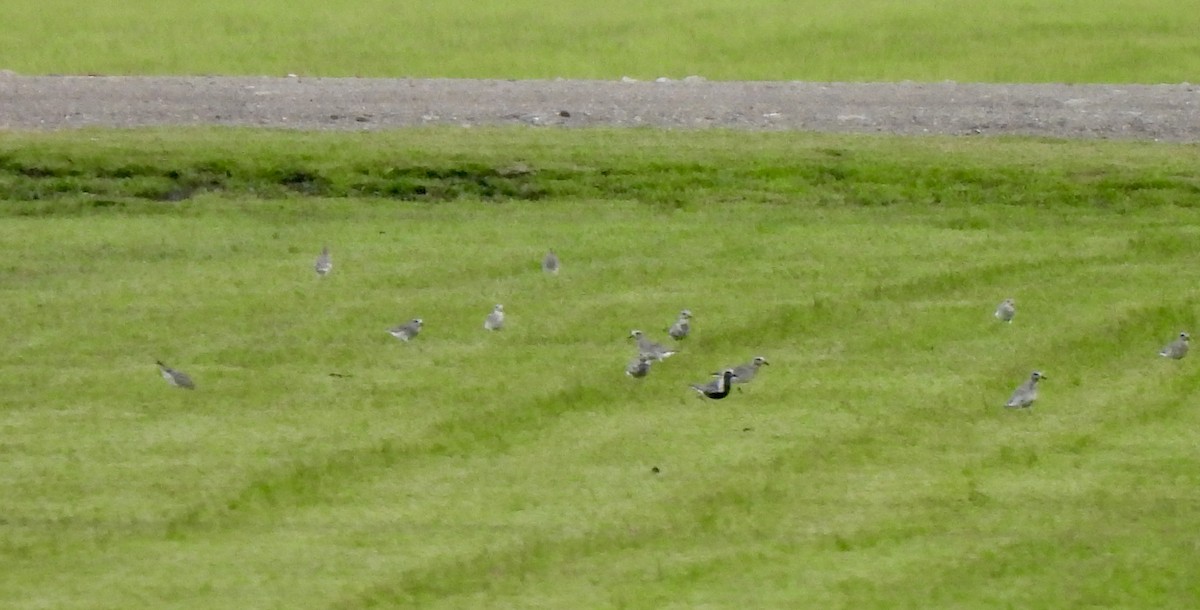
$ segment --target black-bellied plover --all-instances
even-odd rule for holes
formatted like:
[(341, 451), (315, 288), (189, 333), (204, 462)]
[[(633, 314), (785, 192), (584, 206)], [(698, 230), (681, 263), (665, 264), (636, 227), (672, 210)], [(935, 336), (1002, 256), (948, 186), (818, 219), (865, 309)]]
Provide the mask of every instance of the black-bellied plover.
[(1005, 406), (1009, 408), (1030, 408), (1038, 397), (1037, 385), (1039, 381), (1046, 378), (1040, 371), (1033, 371), (1028, 380), (1017, 387), (1008, 401)]
[(1185, 357), (1189, 350), (1190, 335), (1186, 332), (1181, 332), (1176, 339), (1164, 347), (1159, 353), (1160, 356), (1175, 359), (1181, 359)]
[(542, 266), (543, 271), (547, 273), (557, 275), (560, 269), (561, 265), (559, 258), (556, 254), (553, 249), (550, 249), (543, 259)]
[(734, 367), (732, 367), (736, 376), (734, 384), (743, 384), (748, 383), (754, 379), (759, 370), (762, 365), (770, 365), (764, 356), (756, 356), (750, 362)]
[(394, 327), (388, 330), (389, 334), (401, 340), (406, 342), (416, 337), (420, 332), (423, 326), (423, 320), (420, 318), (415, 318), (410, 321), (402, 325)]
[(332, 257), (328, 247), (324, 246), (320, 255), (315, 259), (314, 268), (318, 276), (322, 277), (330, 273), (333, 267)]
[(652, 357), (644, 355), (639, 355), (626, 366), (626, 375), (635, 378), (643, 378), (648, 374), (654, 361)]
[(636, 329), (631, 331), (630, 337), (636, 339), (638, 348), (638, 354), (648, 356), (660, 361), (678, 352), (675, 350), (669, 349), (659, 343), (654, 342), (647, 339), (642, 331)]
[(995, 317), (1002, 322), (1011, 323), (1016, 314), (1015, 303), (1012, 298), (1007, 298), (998, 305), (994, 313)]
[(191, 390), (196, 388), (190, 376), (183, 372), (169, 367), (161, 361), (157, 361), (162, 377), (172, 386)]
[(690, 387), (705, 397), (716, 400), (724, 399), (728, 394), (736, 377), (733, 369), (726, 369), (720, 373), (716, 374), (716, 378), (706, 384), (692, 384)]
[(688, 336), (690, 332), (690, 320), (693, 314), (687, 309), (681, 311), (678, 318), (668, 330), (668, 334), (675, 340), (681, 340)]
[(504, 308), (502, 304), (496, 304), (491, 312), (486, 318), (483, 325), (484, 329), (491, 331), (500, 330), (503, 328), (505, 319)]

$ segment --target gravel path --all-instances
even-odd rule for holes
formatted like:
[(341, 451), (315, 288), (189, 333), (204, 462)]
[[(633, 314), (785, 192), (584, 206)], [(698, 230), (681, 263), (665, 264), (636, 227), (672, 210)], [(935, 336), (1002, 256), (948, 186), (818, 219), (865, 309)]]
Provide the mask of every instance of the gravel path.
[(1115, 138), (1200, 142), (1200, 85), (1003, 85), (938, 83), (709, 82), (699, 79), (657, 82), (553, 80), (547, 81), (196, 77), (29, 77), (0, 72), (0, 129), (57, 129), (99, 126), (202, 125), (264, 126), (329, 130), (363, 130), (434, 124), (482, 125), (521, 124), (548, 126), (634, 126), (918, 134), (1018, 134), (1074, 138)]

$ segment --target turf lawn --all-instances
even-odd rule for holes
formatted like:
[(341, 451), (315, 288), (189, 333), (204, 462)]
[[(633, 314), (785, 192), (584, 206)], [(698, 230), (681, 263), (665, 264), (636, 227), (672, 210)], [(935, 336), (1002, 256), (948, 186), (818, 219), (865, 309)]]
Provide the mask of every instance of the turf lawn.
[[(0, 337), (0, 566), (0, 608), (937, 608), (1192, 607), (1200, 597), (1195, 525), (1200, 517), (1200, 417), (1196, 361), (1159, 359), (1157, 350), (1181, 330), (1197, 330), (1200, 153), (1194, 145), (690, 132), (440, 128), (376, 134), (318, 134), (217, 130), (6, 134), (0, 141)], [(636, 327), (658, 339), (683, 307), (694, 311), (694, 334), (641, 381), (623, 376)], [(721, 402), (703, 400), (688, 388), (716, 369), (759, 355), (771, 361), (755, 381)], [(1036, 368), (1048, 375), (1033, 410), (1003, 409), (1010, 392)], [(172, 389), (157, 375), (156, 358), (191, 374), (197, 390)], [(415, 316), (426, 320), (423, 334), (404, 344), (384, 331)], [(506, 305), (509, 327), (491, 334), (481, 324), (495, 302)], [(319, 280), (311, 265), (323, 244), (333, 251), (335, 270)], [(991, 311), (1006, 296), (1018, 302), (1014, 324), (998, 323)], [(538, 269), (548, 247), (564, 260), (557, 278)]]
[(7, 0), (0, 12), (0, 68), (28, 74), (220, 74), (397, 77), (540, 78), (681, 78), (692, 74), (722, 80), (892, 81), (1081, 82), (1174, 83), (1197, 80), (1200, 68), (1200, 10), (1189, 2), (1177, 0), (906, 0), (863, 0), (851, 3), (816, 0), (705, 0), (701, 2), (647, 2), (628, 0), (588, 3), (541, 0), (405, 2), (362, 0), (350, 3), (319, 0), (210, 0), (202, 3), (180, 0)]

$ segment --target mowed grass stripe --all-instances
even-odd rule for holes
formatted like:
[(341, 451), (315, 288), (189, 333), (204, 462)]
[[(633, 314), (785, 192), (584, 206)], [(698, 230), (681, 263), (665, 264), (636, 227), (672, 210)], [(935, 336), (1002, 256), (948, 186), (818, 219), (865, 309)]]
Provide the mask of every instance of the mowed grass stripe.
[[(876, 434), (887, 427), (888, 423), (884, 423), (875, 427), (879, 430), (871, 430), (860, 435), (860, 438), (866, 439), (870, 439), (870, 441), (876, 441), (881, 435)], [(673, 502), (671, 506), (688, 507), (698, 503), (693, 501), (682, 501), (678, 502)], [(438, 573), (440, 578), (444, 578), (449, 579), (449, 576), (445, 576), (445, 568), (439, 568), (432, 571)], [(846, 444), (847, 438), (838, 438), (832, 440), (837, 444)], [(378, 597), (379, 591), (373, 591), (367, 594), (367, 599), (374, 599), (373, 595)], [(822, 448), (814, 450), (814, 453), (820, 453), (825, 455), (829, 455), (829, 451), (822, 451), (823, 447)], [(794, 462), (793, 456), (780, 460), (783, 462)], [(476, 574), (483, 574), (488, 573), (488, 570), (480, 568), (478, 573), (477, 571)], [(397, 581), (408, 582), (408, 578), (398, 578)], [(495, 583), (490, 580), (485, 579), (492, 585)], [(402, 598), (412, 602), (413, 599), (406, 598)], [(521, 564), (521, 561), (515, 561), (516, 564)], [(761, 498), (761, 500), (768, 500), (768, 498)], [(550, 564), (553, 564), (557, 562), (551, 561)], [(841, 544), (852, 544), (847, 542)], [(939, 437), (943, 435), (933, 435)], [(469, 578), (469, 576), (464, 576), (464, 578)], [(370, 606), (371, 602), (366, 604)], [(602, 547), (603, 545), (595, 544)], [(541, 552), (540, 548), (538, 552)]]
[[(988, 506), (997, 495), (989, 486), (950, 468), (949, 482), (931, 483), (932, 471), (906, 477), (898, 467), (878, 473), (902, 488), (916, 482), (916, 514), (910, 505), (897, 504), (897, 489), (889, 489), (891, 520), (876, 520), (864, 530), (831, 528), (819, 537), (808, 532), (820, 522), (775, 523), (776, 513), (759, 514), (746, 502), (751, 498), (762, 504), (789, 500), (802, 507), (808, 500), (803, 491), (827, 485), (860, 490), (869, 498), (883, 490), (869, 487), (880, 479), (848, 477), (846, 472), (822, 473), (821, 460), (837, 461), (838, 455), (822, 447), (809, 449), (812, 466), (803, 471), (804, 479), (765, 484), (763, 476), (781, 480), (780, 471), (755, 462), (742, 477), (727, 476), (722, 478), (755, 481), (697, 498), (674, 498), (671, 525), (656, 528), (646, 513), (582, 540), (530, 543), (527, 539), (516, 547), (517, 557), (490, 552), (477, 562), (435, 566), (415, 574), (398, 575), (356, 599), (333, 607), (376, 607), (399, 603), (428, 603), (439, 598), (452, 605), (465, 586), (476, 586), (492, 595), (521, 587), (503, 580), (527, 582), (535, 574), (548, 573), (543, 584), (549, 588), (567, 564), (573, 572), (588, 573), (592, 554), (604, 557), (683, 539), (699, 559), (665, 571), (692, 587), (702, 583), (718, 588), (731, 578), (745, 582), (774, 582), (760, 573), (746, 574), (741, 555), (748, 552), (740, 547), (706, 560), (732, 536), (769, 547), (758, 554), (772, 557), (792, 554), (803, 555), (828, 547), (862, 556), (859, 562), (870, 562), (871, 586), (856, 587), (851, 599), (882, 601), (864, 594), (888, 590), (886, 584), (906, 574), (914, 580), (903, 585), (930, 593), (929, 571), (939, 566), (927, 564), (926, 546), (943, 549), (934, 558), (950, 564), (963, 554), (986, 557), (985, 575), (1014, 577), (1032, 570), (1024, 562), (1072, 561), (1078, 556), (1060, 552), (1031, 553), (1029, 545), (1046, 550), (1046, 543), (1011, 542), (1026, 534), (1022, 531), (993, 531), (995, 511), (980, 510), (977, 505)], [(1070, 461), (1070, 484), (1078, 496), (1115, 488), (1111, 481), (1084, 482), (1077, 470), (1088, 470), (1087, 457), (1046, 458), (1038, 447), (1048, 448), (1054, 445), (1027, 437), (1020, 448), (1001, 447), (1002, 471), (1038, 469), (1048, 479), (1056, 472), (1054, 461)], [(1022, 514), (1022, 529), (1067, 528), (1059, 535), (1091, 552), (1104, 543), (1083, 538), (1086, 526), (1055, 513), (1059, 507), (1040, 486), (1032, 497), (1009, 500), (1013, 505), (995, 508)], [(804, 587), (797, 587), (786, 600), (817, 602)], [(862, 442), (878, 446), (883, 427), (862, 434)], [(982, 524), (963, 523), (963, 511), (985, 513)], [(796, 455), (779, 455), (774, 462), (797, 464)], [(873, 455), (874, 461), (888, 462), (894, 452)], [(968, 547), (951, 553), (944, 548), (951, 542)], [(626, 593), (628, 599), (654, 599), (653, 595)], [(811, 581), (810, 569), (792, 576)], [(1021, 490), (1009, 488), (1003, 496), (1011, 498)], [(1108, 516), (1100, 513), (1095, 526), (1101, 527)], [(851, 439), (837, 438), (828, 440), (841, 446)], [(946, 532), (941, 523), (955, 522), (954, 529)], [(1128, 393), (1118, 396), (1122, 403), (1136, 394)], [(757, 569), (771, 573), (770, 566)]]
[[(729, 490), (714, 494), (719, 500), (709, 501), (693, 499), (683, 499), (672, 503), (673, 506), (683, 507), (702, 506), (711, 504), (722, 505), (728, 503), (720, 498), (726, 499), (737, 496), (737, 491)], [(879, 439), (892, 422), (882, 422), (871, 429), (861, 432), (857, 437), (861, 442), (878, 445)], [(393, 599), (385, 595), (384, 598), (393, 602), (397, 601), (414, 602), (422, 600), (420, 585), (413, 585), (414, 590), (403, 593), (400, 597)], [(494, 579), (483, 575), (489, 574), (501, 568), (487, 569), (487, 566), (474, 565), (469, 569), (478, 570), (474, 575), (488, 584), (489, 589), (495, 585)], [(365, 606), (369, 607), (378, 603), (385, 605), (389, 602), (379, 602), (377, 597), (383, 595), (377, 589), (367, 593)], [(525, 566), (526, 560), (512, 559), (504, 560), (495, 558), (494, 553), (489, 555), (490, 560), (502, 565), (506, 561), (510, 561), (510, 565)], [(823, 439), (829, 443), (838, 445), (855, 444), (851, 438), (836, 437)], [(827, 447), (820, 447), (811, 450), (813, 455), (822, 455), (828, 457), (836, 454)], [(437, 579), (445, 579), (453, 581), (452, 577), (445, 575), (449, 567), (443, 566), (430, 571), (438, 574)], [(929, 437), (936, 438), (944, 438), (945, 434), (939, 434), (936, 430), (922, 429), (922, 434), (929, 433)], [(776, 460), (781, 463), (796, 463), (796, 456), (781, 456)], [(547, 559), (546, 566), (556, 566), (563, 557), (557, 557), (551, 553), (551, 558)], [(687, 511), (679, 511), (690, 518), (695, 517), (696, 522), (703, 522), (704, 518), (693, 515)], [(596, 552), (601, 553), (606, 552), (603, 546), (592, 542), (592, 546), (601, 546)], [(397, 577), (397, 581), (407, 583), (411, 581), (406, 577)], [(529, 552), (541, 553), (545, 550), (539, 546), (535, 546), (535, 550)], [(716, 563), (723, 569), (729, 567), (723, 562)], [(843, 539), (839, 544), (852, 545), (848, 540)], [(1052, 275), (1046, 279), (1052, 283), (1057, 278)], [(471, 580), (471, 575), (463, 575), (463, 580)], [(874, 456), (886, 461), (887, 455)], [(1066, 271), (1070, 267), (1063, 267), (1059, 271)], [(527, 572), (522, 571), (523, 577), (527, 576)], [(814, 374), (820, 374), (820, 370), (815, 370)], [(521, 572), (523, 568), (514, 568)], [(410, 595), (416, 597), (404, 597), (404, 595)], [(929, 521), (936, 522), (936, 517)], [(903, 404), (897, 406), (903, 409)], [(839, 477), (845, 474), (839, 472)], [(1034, 267), (1033, 271), (1040, 271)], [(999, 397), (997, 403), (1003, 399)], [(756, 491), (756, 495), (762, 495)], [(572, 559), (580, 559), (576, 556)], [(353, 607), (352, 603), (347, 607)], [(620, 539), (618, 534), (615, 538)]]

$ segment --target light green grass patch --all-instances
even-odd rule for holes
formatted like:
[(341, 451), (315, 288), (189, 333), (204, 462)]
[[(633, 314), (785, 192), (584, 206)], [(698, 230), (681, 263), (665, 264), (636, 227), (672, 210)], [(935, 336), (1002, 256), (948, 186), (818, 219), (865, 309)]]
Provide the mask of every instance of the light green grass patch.
[[(693, 74), (721, 80), (885, 81), (1088, 82), (1174, 83), (1194, 80), (1200, 69), (1200, 14), (1185, 3), (1168, 0), (1064, 0), (1055, 2), (987, 1), (945, 2), (922, 0), (899, 3), (879, 0), (854, 3), (710, 0), (702, 3), (647, 3), (623, 0), (598, 4), (525, 0), (504, 3), (363, 1), (352, 3), (213, 0), (203, 3), (136, 0), (118, 3), (16, 0), (5, 5), (5, 30), (0, 36), (0, 67), (26, 73), (313, 75), (317, 76), (501, 78), (681, 78)], [(70, 15), (71, 28), (63, 28), (63, 15)]]
[[(0, 564), (0, 605), (25, 608), (742, 607), (1185, 606), (1198, 596), (1191, 529), (1197, 517), (1195, 362), (1157, 358), (1157, 349), (1182, 329), (1196, 330), (1197, 150), (1193, 145), (692, 132), (432, 129), (355, 135), (211, 130), (7, 134), (0, 142), (0, 293), (6, 349), (0, 356)], [(695, 334), (643, 381), (624, 377), (634, 327), (665, 341), (665, 328), (685, 306), (695, 312)], [(686, 385), (759, 353), (772, 361), (757, 381), (722, 402), (703, 402)], [(1003, 410), (1007, 394), (1036, 367), (1050, 376), (1032, 413)], [(177, 391), (157, 376), (157, 357), (192, 374), (199, 389)], [(384, 330), (417, 315), (427, 322), (422, 336), (403, 345)], [(482, 330), (483, 318), (497, 301), (506, 305), (509, 327), (496, 334)], [(319, 280), (310, 265), (324, 243), (334, 252), (335, 271)], [(1010, 295), (1020, 310), (1012, 326), (994, 321), (991, 308)], [(538, 262), (550, 246), (563, 256), (561, 276), (545, 277)]]

